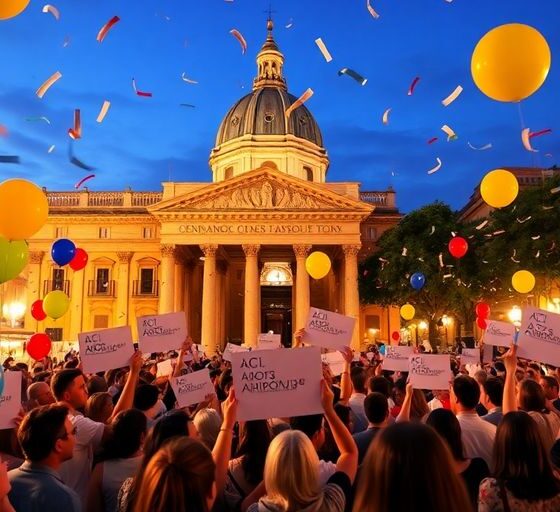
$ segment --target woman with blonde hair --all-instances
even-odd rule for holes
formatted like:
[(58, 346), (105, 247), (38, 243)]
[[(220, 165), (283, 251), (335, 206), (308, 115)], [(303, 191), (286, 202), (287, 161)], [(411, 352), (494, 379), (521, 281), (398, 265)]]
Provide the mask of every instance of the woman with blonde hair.
[(108, 392), (99, 392), (93, 394), (88, 398), (85, 409), (85, 416), (96, 422), (107, 423), (110, 417), (112, 416), (114, 407), (112, 397)]

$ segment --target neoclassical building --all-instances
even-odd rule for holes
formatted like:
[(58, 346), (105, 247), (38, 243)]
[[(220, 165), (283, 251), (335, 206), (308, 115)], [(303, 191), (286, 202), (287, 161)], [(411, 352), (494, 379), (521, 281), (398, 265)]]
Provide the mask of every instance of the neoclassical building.
[[(389, 339), (390, 332), (399, 328), (398, 311), (360, 303), (358, 291), (358, 259), (372, 250), (379, 235), (401, 219), (393, 191), (361, 191), (359, 182), (326, 182), (329, 160), (317, 122), (304, 104), (286, 116), (286, 109), (297, 99), (288, 92), (283, 68), (284, 58), (272, 36), (272, 21), (268, 22), (266, 40), (257, 57), (257, 72), (252, 91), (234, 104), (221, 122), (209, 161), (213, 177), (212, 183), (164, 182), (162, 191), (154, 192), (54, 192), (46, 191), (50, 207), (49, 223), (30, 241), (30, 263), (21, 277), (5, 286), (3, 332), (28, 333), (46, 330), (54, 340), (76, 341), (78, 332), (130, 324), (136, 336), (135, 316), (185, 310), (191, 335), (211, 352), (230, 341), (255, 345), (260, 331), (281, 333), (284, 344), (290, 344), (294, 330), (304, 326), (310, 304), (360, 318), (352, 341), (356, 347), (366, 338)], [(36, 322), (29, 312), (31, 303), (54, 289), (62, 289), (71, 297), (70, 311), (59, 321)], [(90, 254), (86, 270), (74, 273), (69, 267), (59, 268), (51, 260), (49, 252), (53, 239), (68, 237)], [(316, 249), (328, 254), (333, 264), (330, 273), (322, 280), (312, 280), (304, 268), (307, 255)]]

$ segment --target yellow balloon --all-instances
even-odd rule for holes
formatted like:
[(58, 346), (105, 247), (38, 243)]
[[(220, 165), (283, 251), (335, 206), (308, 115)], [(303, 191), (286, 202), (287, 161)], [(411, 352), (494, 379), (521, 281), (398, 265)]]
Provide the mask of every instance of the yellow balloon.
[(310, 254), (307, 258), (305, 263), (306, 269), (309, 275), (315, 279), (320, 279), (326, 276), (329, 272), (331, 268), (331, 262), (329, 257), (324, 253), (320, 251), (315, 251)]
[(0, 234), (9, 240), (21, 240), (28, 239), (38, 231), (47, 221), (49, 209), (46, 194), (32, 182), (22, 179), (10, 179), (0, 183)]
[(20, 14), (29, 4), (30, 0), (2, 0), (0, 3), (0, 19), (3, 20), (11, 18), (16, 16)]
[(551, 63), (551, 53), (547, 42), (540, 32), (527, 25), (514, 23), (499, 26), (491, 30), (482, 37), (476, 46), (472, 55), (471, 64), (471, 74), (476, 85), (484, 94), (497, 101), (510, 102), (518, 102), (528, 97), (538, 90), (544, 82), (548, 74)]
[(55, 290), (47, 294), (43, 300), (43, 310), (50, 318), (57, 319), (61, 317), (68, 311), (70, 304), (70, 299), (63, 291), (59, 290)]
[(514, 273), (512, 277), (512, 286), (517, 292), (525, 294), (531, 292), (536, 284), (536, 280), (534, 275), (530, 272), (526, 270), (521, 270)]
[(411, 320), (414, 318), (415, 314), (415, 307), (408, 303), (403, 305), (400, 309), (400, 314), (403, 319), (407, 321)]
[(489, 205), (495, 208), (501, 208), (510, 205), (517, 197), (519, 190), (519, 186), (518, 181), (514, 174), (506, 170), (499, 169), (490, 172), (484, 177), (480, 185), (480, 192), (483, 200)]

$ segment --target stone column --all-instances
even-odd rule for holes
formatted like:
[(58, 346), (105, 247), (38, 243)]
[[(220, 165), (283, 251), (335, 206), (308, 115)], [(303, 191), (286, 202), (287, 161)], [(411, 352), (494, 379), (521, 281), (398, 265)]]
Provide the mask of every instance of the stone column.
[(221, 351), (224, 347), (224, 341), (226, 337), (226, 280), (227, 266), (226, 262), (218, 262), (217, 267), (217, 295), (216, 302), (218, 310), (216, 315), (217, 323), (217, 344)]
[(190, 261), (184, 266), (183, 299), (183, 308), (186, 313), (187, 327), (188, 331), (192, 336), (193, 329), (191, 313), (192, 302), (191, 299), (191, 291), (192, 283), (193, 265)]
[(128, 325), (129, 315), (129, 294), (130, 272), (130, 262), (134, 253), (132, 252), (117, 252), (117, 256), (119, 262), (117, 288), (117, 304), (116, 321), (115, 326), (124, 326)]
[(352, 338), (352, 348), (359, 351), (361, 342), (360, 340), (359, 319), (360, 309), (358, 283), (358, 274), (357, 255), (360, 249), (360, 245), (343, 245), (342, 247), (344, 254), (344, 289), (345, 315), (356, 318), (356, 322)]
[(296, 288), (295, 292), (296, 296), (296, 313), (295, 318), (294, 331), (305, 327), (306, 322), (310, 306), (310, 284), (309, 275), (305, 267), (305, 261), (312, 247), (311, 245), (294, 245), (293, 248), (296, 258)]
[(175, 256), (174, 275), (174, 312), (184, 311), (184, 284), (185, 268), (183, 264), (183, 261), (180, 256), (176, 252)]
[(244, 343), (251, 347), (256, 347), (259, 330), (259, 311), (260, 293), (258, 263), (258, 253), (260, 249), (260, 245), (241, 245), (246, 256), (245, 269), (245, 283), (244, 306)]
[(31, 316), (31, 307), (33, 303), (41, 297), (41, 264), (45, 253), (42, 251), (30, 251), (27, 268), (28, 272), (27, 276), (26, 297), (27, 302), (24, 322), (25, 330), (36, 332), (38, 331), (38, 322)]
[(217, 346), (216, 339), (216, 255), (219, 245), (209, 244), (199, 246), (205, 256), (204, 265), (202, 303), (202, 319), (201, 340), (204, 350), (208, 356), (215, 354)]
[(159, 304), (159, 314), (174, 312), (174, 300), (175, 288), (174, 284), (175, 270), (175, 246), (170, 244), (163, 244), (160, 248), (162, 258), (161, 261), (161, 280)]

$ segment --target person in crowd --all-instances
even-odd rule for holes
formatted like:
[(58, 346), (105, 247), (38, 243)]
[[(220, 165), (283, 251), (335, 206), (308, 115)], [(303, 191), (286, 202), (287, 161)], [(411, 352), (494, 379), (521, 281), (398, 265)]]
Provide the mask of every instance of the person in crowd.
[[(87, 494), (87, 488), (92, 468), (92, 454), (99, 447), (104, 436), (108, 434), (109, 430), (106, 424), (94, 421), (84, 416), (79, 410), (85, 407), (88, 398), (85, 377), (79, 368), (62, 370), (54, 375), (51, 385), (53, 393), (58, 402), (68, 408), (70, 421), (77, 431), (73, 457), (61, 465), (60, 472), (64, 482), (78, 493), (81, 498), (85, 501)], [(120, 412), (131, 408), (140, 369), (142, 365), (142, 354), (138, 351), (131, 357), (128, 378), (120, 397), (113, 411), (113, 415), (109, 422)]]
[(406, 392), (406, 379), (401, 377), (395, 381), (393, 389), (393, 398), (395, 405), (390, 411), (391, 417), (396, 418), (400, 412), (405, 398)]
[(430, 411), (433, 411), (440, 408), (444, 408), (450, 410), (451, 407), (450, 402), (450, 397), (449, 390), (432, 390), (433, 398), (428, 403), (428, 407)]
[(8, 497), (11, 487), (8, 477), (8, 468), (7, 463), (3, 461), (0, 456), (0, 512), (15, 512), (10, 502)]
[(492, 467), (492, 452), (496, 429), (495, 425), (481, 419), (476, 412), (476, 407), (480, 399), (480, 390), (479, 385), (473, 378), (463, 375), (459, 375), (454, 379), (450, 390), (451, 398), (451, 406), (453, 411), (456, 415), (461, 428), (461, 436), (463, 444), (465, 457), (471, 459), (478, 458), (482, 458), (491, 469)]
[(148, 422), (148, 428), (152, 427), (160, 416), (166, 412), (166, 408), (159, 399), (159, 389), (156, 385), (150, 384), (141, 384), (136, 389), (134, 397), (134, 407), (145, 414)]
[(560, 410), (559, 385), (557, 379), (554, 377), (549, 375), (547, 376), (541, 376), (539, 383), (543, 389), (545, 396), (546, 400), (551, 401), (553, 406), (556, 410)]
[(247, 508), (248, 512), (281, 512), (302, 511), (343, 512), (351, 495), (351, 487), (357, 471), (358, 452), (350, 433), (335, 413), (333, 403), (334, 394), (327, 384), (323, 381), (321, 386), (322, 402), (326, 417), (341, 454), (336, 464), (336, 471), (329, 479), (325, 486), (321, 486), (319, 479), (319, 461), (315, 448), (307, 436), (296, 430), (286, 431), (278, 435), (271, 443), (266, 457), (264, 473), (264, 484), (267, 494)]
[(124, 481), (136, 474), (142, 459), (142, 447), (146, 433), (147, 425), (147, 418), (141, 411), (133, 409), (119, 413), (110, 426), (110, 431), (101, 448), (100, 462), (95, 466), (89, 483), (87, 505), (87, 512), (113, 512), (117, 510), (117, 496)]
[(425, 421), (430, 411), (424, 394), (422, 390), (418, 389), (414, 389), (411, 396), (410, 415), (410, 421), (418, 421), (420, 422)]
[(83, 510), (77, 493), (65, 484), (59, 473), (62, 464), (72, 459), (76, 440), (76, 428), (68, 418), (69, 410), (66, 406), (53, 404), (36, 407), (25, 416), (18, 429), (17, 437), (25, 457), (25, 462), (18, 468), (10, 471), (8, 475), (11, 487), (9, 500), (17, 512), (73, 512)]
[(28, 406), (30, 408), (45, 405), (49, 405), (55, 403), (56, 401), (49, 386), (46, 382), (34, 382), (27, 388)]
[(366, 387), (367, 373), (362, 367), (355, 367), (351, 369), (350, 375), (353, 391), (349, 399), (348, 404), (352, 411), (353, 415), (354, 431), (357, 432), (361, 432), (367, 428), (367, 420), (364, 409), (364, 402), (367, 392)]
[(391, 382), (385, 377), (381, 375), (378, 375), (371, 378), (368, 385), (370, 393), (377, 392), (381, 393), (387, 398), (389, 410), (393, 409), (395, 407), (395, 403), (391, 396), (392, 388)]
[(473, 512), (466, 488), (461, 478), (454, 469), (453, 461), (450, 451), (444, 442), (433, 429), (419, 422), (399, 422), (384, 429), (377, 435), (362, 464), (360, 476), (357, 482), (353, 512), (367, 512), (398, 511), (417, 512), (434, 511)]
[(495, 466), (493, 476), (482, 481), (479, 492), (478, 512), (540, 512), (560, 510), (560, 481), (555, 476), (537, 424), (531, 416), (522, 411), (506, 413), (497, 429), (494, 451)]
[[(479, 385), (480, 389), (488, 379), (488, 373), (483, 369), (478, 369), (474, 374), (474, 378)], [(476, 408), (477, 414), (482, 417), (488, 414), (488, 409), (479, 401)]]
[[(325, 441), (318, 451), (319, 458), (325, 461), (335, 463), (340, 455), (333, 436), (327, 424), (325, 431)], [(341, 402), (337, 402), (334, 406), (336, 413), (350, 433), (354, 432), (354, 419), (350, 407)], [(276, 435), (281, 432), (272, 432)]]
[(212, 450), (218, 436), (222, 421), (222, 419), (216, 410), (208, 408), (203, 408), (195, 414), (193, 421), (198, 431), (201, 441), (211, 450)]
[(111, 395), (107, 392), (98, 392), (91, 395), (88, 398), (84, 412), (85, 412), (85, 416), (93, 421), (106, 424), (113, 414), (114, 407)]
[(488, 411), (487, 415), (481, 416), (483, 420), (487, 421), (496, 426), (499, 424), (503, 416), (502, 408), (503, 394), (503, 380), (498, 377), (490, 377), (480, 386), (481, 394), (481, 398), (480, 400), (482, 404)]
[(88, 395), (91, 396), (96, 393), (100, 393), (107, 392), (108, 388), (107, 384), (105, 380), (102, 376), (96, 375), (91, 375), (87, 381), (87, 385)]
[(365, 456), (370, 445), (373, 441), (375, 437), (382, 428), (386, 427), (389, 422), (389, 413), (388, 400), (384, 394), (377, 392), (372, 392), (366, 398), (364, 402), (365, 413), (369, 423), (366, 430), (353, 435), (353, 439), (358, 449), (358, 463), (361, 464)]
[(461, 435), (461, 427), (456, 417), (451, 411), (441, 408), (431, 412), (427, 419), (426, 423), (436, 430), (436, 431), (446, 443), (451, 452), (455, 472), (461, 476), (464, 482), (474, 508), (476, 508), (479, 486), (482, 480), (489, 476), (489, 469), (487, 463), (481, 458), (476, 458), (470, 459), (465, 457)]

